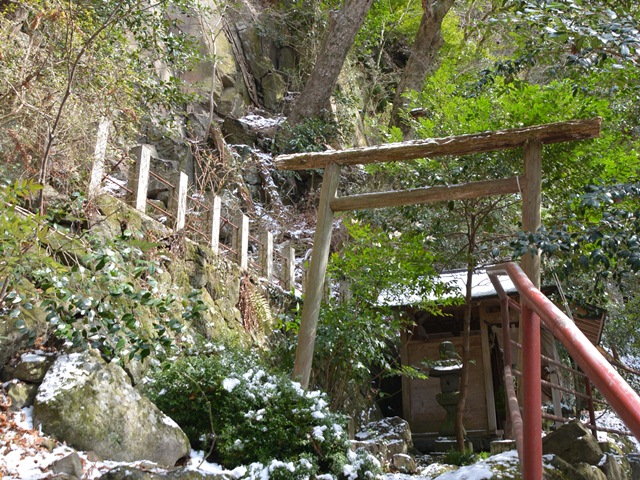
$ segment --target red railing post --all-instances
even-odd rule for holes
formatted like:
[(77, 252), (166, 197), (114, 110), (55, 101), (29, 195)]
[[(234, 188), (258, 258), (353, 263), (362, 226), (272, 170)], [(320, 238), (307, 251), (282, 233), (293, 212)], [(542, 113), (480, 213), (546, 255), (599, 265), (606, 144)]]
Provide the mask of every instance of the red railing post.
[(637, 394), (597, 349), (566, 315), (535, 287), (518, 266), (512, 263), (507, 263), (500, 266), (510, 277), (524, 302), (540, 316), (547, 327), (564, 346), (592, 383), (603, 395), (616, 413), (636, 437), (640, 440), (640, 398)]
[(596, 420), (594, 408), (593, 395), (592, 389), (591, 382), (588, 377), (585, 377), (585, 392), (588, 396), (587, 404), (588, 408), (590, 422), (592, 434), (597, 437)]
[(541, 389), (540, 326), (540, 318), (525, 302), (522, 306), (521, 319), (521, 326), (523, 333), (523, 394), (524, 458), (521, 458), (523, 476), (524, 480), (540, 480), (542, 476), (542, 433)]
[(500, 296), (502, 322), (503, 356), (505, 384), (505, 393), (513, 437), (516, 441), (516, 446), (518, 453), (518, 458), (521, 459), (525, 456), (523, 452), (524, 444), (523, 425), (522, 418), (516, 392), (514, 386), (512, 367), (513, 361), (511, 346), (509, 303), (508, 297), (497, 280), (490, 278)]

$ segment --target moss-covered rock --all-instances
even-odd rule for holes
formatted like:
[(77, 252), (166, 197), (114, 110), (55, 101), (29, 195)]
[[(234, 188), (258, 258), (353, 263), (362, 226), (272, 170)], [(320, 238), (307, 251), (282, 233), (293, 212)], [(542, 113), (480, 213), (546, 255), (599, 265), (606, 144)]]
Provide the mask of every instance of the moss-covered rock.
[(578, 421), (573, 421), (563, 425), (556, 430), (545, 436), (543, 440), (543, 452), (546, 454), (554, 454), (562, 458), (569, 463), (573, 465), (580, 463), (587, 463), (591, 465), (597, 465), (602, 457), (603, 453), (596, 439), (586, 427)]
[(98, 354), (86, 352), (60, 356), (46, 375), (34, 402), (34, 424), (42, 428), (43, 432), (80, 450), (93, 451), (103, 458), (116, 461), (148, 460), (170, 468), (191, 451), (188, 439), (179, 427), (148, 400), (140, 395), (132, 386), (124, 370), (117, 365), (105, 363)]
[[(161, 245), (173, 242), (168, 248), (167, 252), (160, 251), (164, 270), (156, 273), (160, 291), (170, 291), (183, 298), (194, 290), (200, 291), (202, 300), (208, 307), (194, 323), (185, 326), (207, 339), (220, 338), (229, 339), (244, 335), (240, 313), (237, 307), (239, 301), (240, 281), (240, 271), (237, 265), (221, 256), (217, 256), (206, 246), (197, 244), (174, 233), (163, 225), (157, 222), (118, 199), (107, 195), (101, 195), (96, 198), (96, 203), (102, 215), (100, 221), (93, 223), (91, 228), (105, 234), (120, 235), (124, 229), (136, 232), (148, 241), (156, 241)], [(180, 243), (179, 254), (170, 250), (175, 241)], [(179, 312), (173, 312), (177, 318), (181, 318)]]
[(118, 466), (99, 478), (103, 480), (227, 480), (233, 477), (228, 475), (209, 473), (203, 473), (191, 470), (187, 468), (180, 468), (166, 472), (152, 472), (144, 469), (127, 466)]

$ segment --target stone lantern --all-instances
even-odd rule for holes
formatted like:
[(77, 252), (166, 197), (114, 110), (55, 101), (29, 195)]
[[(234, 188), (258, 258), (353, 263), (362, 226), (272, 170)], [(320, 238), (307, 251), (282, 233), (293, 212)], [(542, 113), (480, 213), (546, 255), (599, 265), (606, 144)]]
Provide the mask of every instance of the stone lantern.
[[(440, 384), (441, 392), (436, 395), (436, 402), (446, 410), (446, 417), (439, 430), (440, 437), (436, 442), (436, 450), (440, 452), (445, 452), (456, 447), (455, 436), (455, 425), (457, 409), (460, 398), (460, 385), (462, 365), (460, 358), (456, 352), (454, 344), (448, 341), (441, 342), (439, 350), (440, 358), (430, 370), (429, 376), (439, 378)], [(466, 432), (463, 426), (463, 433), (466, 437)]]
[(455, 426), (456, 412), (460, 397), (460, 384), (462, 365), (456, 352), (454, 344), (448, 341), (445, 341), (440, 344), (440, 358), (430, 370), (430, 376), (439, 378), (440, 384), (441, 392), (436, 395), (436, 402), (446, 410), (446, 417), (439, 430), (439, 434), (443, 436), (455, 436)]

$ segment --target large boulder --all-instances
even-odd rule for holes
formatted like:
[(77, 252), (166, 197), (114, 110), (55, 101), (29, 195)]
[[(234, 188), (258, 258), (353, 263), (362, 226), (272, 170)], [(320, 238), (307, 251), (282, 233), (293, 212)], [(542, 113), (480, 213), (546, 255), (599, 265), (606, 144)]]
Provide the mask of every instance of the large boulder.
[(583, 462), (574, 464), (570, 464), (557, 455), (549, 455), (545, 457), (545, 471), (543, 475), (543, 480), (555, 480), (559, 479), (574, 480), (607, 480), (603, 472), (596, 467)]
[(413, 445), (411, 431), (407, 421), (399, 417), (388, 417), (378, 421), (367, 424), (360, 432), (356, 433), (355, 438), (352, 442), (353, 448), (362, 448), (374, 455), (384, 462), (388, 463), (393, 462), (394, 455), (411, 453)]
[(580, 463), (586, 463), (590, 465), (598, 465), (603, 456), (603, 452), (598, 444), (597, 440), (585, 426), (578, 421), (573, 421), (563, 425), (543, 438), (543, 454), (555, 454), (572, 465)]
[(150, 471), (147, 469), (129, 466), (118, 466), (99, 478), (102, 480), (230, 480), (235, 477), (221, 473), (205, 473), (193, 470), (188, 467), (182, 467), (165, 472), (157, 471)]
[(47, 373), (38, 391), (34, 405), (34, 425), (41, 428), (43, 432), (80, 450), (93, 451), (104, 459), (118, 461), (148, 460), (171, 468), (182, 458), (189, 454), (190, 446), (187, 437), (176, 424), (147, 399), (143, 397), (133, 388), (127, 375), (121, 367), (104, 362), (96, 352), (84, 352), (60, 356)]
[(598, 465), (605, 475), (608, 480), (625, 480), (631, 477), (631, 470), (628, 463), (624, 457), (618, 456), (618, 457), (610, 453), (605, 453), (605, 457), (602, 462)]

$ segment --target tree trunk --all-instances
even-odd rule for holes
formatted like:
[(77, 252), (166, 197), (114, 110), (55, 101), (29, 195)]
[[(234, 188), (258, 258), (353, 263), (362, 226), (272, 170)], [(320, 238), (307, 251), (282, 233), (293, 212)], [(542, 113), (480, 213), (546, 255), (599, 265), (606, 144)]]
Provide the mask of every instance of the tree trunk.
[(475, 218), (472, 216), (469, 222), (468, 245), (468, 255), (464, 318), (463, 327), (462, 358), (462, 366), (460, 386), (460, 394), (456, 412), (455, 428), (457, 448), (461, 452), (465, 452), (465, 439), (466, 433), (464, 427), (464, 412), (468, 391), (468, 387), (470, 356), (470, 331), (472, 311), (472, 284), (474, 265), (475, 265), (474, 258), (476, 231)]
[(317, 117), (323, 110), (328, 108), (330, 99), (347, 55), (365, 18), (373, 0), (345, 0), (340, 10), (330, 12), (329, 27), (316, 62), (304, 88), (296, 102), (288, 119), (289, 125), (294, 125), (309, 117)]
[(407, 64), (404, 69), (394, 97), (389, 126), (399, 126), (407, 138), (410, 134), (410, 130), (407, 125), (403, 123), (400, 117), (400, 112), (404, 101), (403, 94), (410, 90), (421, 91), (427, 75), (434, 71), (436, 66), (436, 56), (444, 41), (441, 32), (442, 21), (454, 3), (454, 0), (437, 0), (431, 5), (428, 0), (423, 0), (423, 8), (424, 12), (421, 21)]

